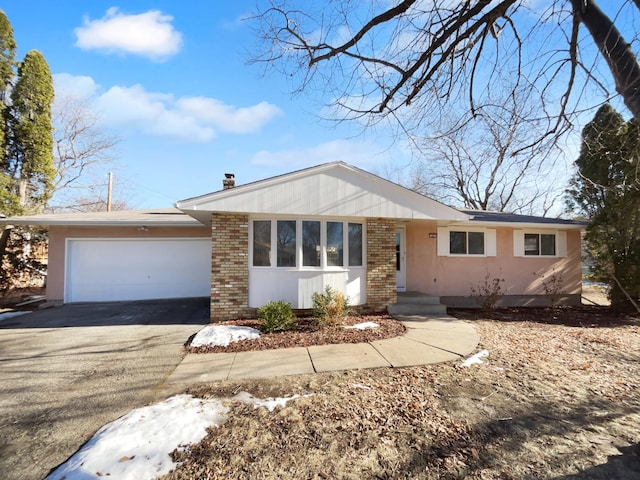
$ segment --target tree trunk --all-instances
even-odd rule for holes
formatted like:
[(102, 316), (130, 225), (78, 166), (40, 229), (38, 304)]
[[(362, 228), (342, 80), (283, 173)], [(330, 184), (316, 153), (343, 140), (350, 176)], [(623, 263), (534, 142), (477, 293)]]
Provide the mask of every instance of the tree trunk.
[[(5, 226), (0, 235), (0, 272), (3, 270), (4, 260), (6, 254), (6, 250), (10, 236), (11, 231), (13, 227), (9, 225)], [(0, 291), (4, 290), (7, 285), (0, 285)], [(0, 279), (4, 276), (0, 274)]]
[(589, 31), (610, 69), (614, 78), (617, 92), (622, 96), (625, 104), (634, 116), (636, 120), (640, 121), (640, 65), (631, 48), (609, 17), (601, 10), (593, 0), (571, 0), (574, 13)]

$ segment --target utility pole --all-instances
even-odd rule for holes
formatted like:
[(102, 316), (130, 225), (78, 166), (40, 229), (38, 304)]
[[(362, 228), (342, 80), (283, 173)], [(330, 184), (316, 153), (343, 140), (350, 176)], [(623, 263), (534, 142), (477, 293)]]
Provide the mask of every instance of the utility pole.
[(108, 183), (107, 204), (107, 212), (111, 212), (112, 192), (112, 172), (109, 172), (108, 177)]

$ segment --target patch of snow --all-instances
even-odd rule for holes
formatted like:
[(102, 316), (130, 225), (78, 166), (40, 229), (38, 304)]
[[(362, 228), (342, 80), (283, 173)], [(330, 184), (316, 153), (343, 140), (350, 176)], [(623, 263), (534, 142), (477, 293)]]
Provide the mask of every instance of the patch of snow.
[(227, 346), (231, 343), (247, 339), (251, 340), (259, 337), (260, 333), (258, 330), (252, 328), (233, 325), (210, 325), (205, 327), (197, 333), (191, 343), (192, 347), (205, 346)]
[(230, 399), (237, 401), (248, 404), (253, 404), (254, 408), (266, 407), (269, 412), (272, 412), (275, 408), (279, 406), (284, 407), (288, 401), (302, 397), (299, 395), (294, 395), (290, 397), (273, 398), (261, 399), (257, 399), (247, 392), (242, 391), (244, 392), (240, 392)]
[(44, 480), (82, 480), (97, 479), (106, 477), (124, 479), (152, 479), (167, 473), (177, 466), (168, 455), (175, 449), (201, 440), (206, 435), (208, 426), (219, 426), (225, 421), (228, 410), (219, 399), (206, 400), (194, 398), (189, 395), (177, 395), (163, 402), (134, 410), (100, 429), (79, 451)]
[(370, 322), (366, 322), (357, 324), (350, 326), (346, 326), (345, 328), (353, 329), (364, 330), (367, 328), (375, 328), (379, 327), (379, 324), (369, 321)]
[(371, 390), (371, 387), (362, 384), (356, 383), (355, 383), (348, 385), (352, 388), (355, 388), (367, 390)]
[(236, 401), (254, 405), (255, 408), (264, 407), (271, 412), (278, 406), (284, 407), (287, 402), (301, 396), (296, 394), (290, 397), (258, 399), (246, 392), (241, 392), (229, 399), (200, 399), (187, 395), (177, 395), (157, 404), (136, 409), (100, 429), (80, 450), (48, 476), (44, 480), (101, 480), (105, 478), (140, 480), (151, 480), (166, 474), (178, 465), (169, 457), (175, 448), (183, 448), (199, 441), (206, 436), (207, 429), (212, 426), (220, 427), (226, 422), (229, 408), (223, 405), (225, 401)]
[(485, 363), (480, 359), (489, 355), (489, 351), (485, 349), (481, 351), (466, 359), (466, 360), (460, 365), (464, 367), (469, 367), (474, 364), (480, 364)]
[(8, 312), (0, 313), (0, 321), (7, 320), (7, 319), (19, 316), (33, 312), (29, 311), (10, 311)]

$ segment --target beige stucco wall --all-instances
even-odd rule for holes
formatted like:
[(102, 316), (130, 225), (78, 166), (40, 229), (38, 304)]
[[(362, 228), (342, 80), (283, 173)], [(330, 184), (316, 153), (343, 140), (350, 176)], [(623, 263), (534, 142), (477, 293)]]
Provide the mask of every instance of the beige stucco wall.
[(581, 273), (580, 232), (576, 230), (567, 230), (567, 257), (561, 258), (527, 257), (514, 257), (512, 228), (500, 228), (496, 230), (497, 255), (493, 257), (450, 257), (437, 255), (437, 238), (429, 238), (429, 234), (437, 234), (436, 222), (409, 223), (406, 228), (406, 254), (407, 290), (416, 291), (435, 296), (469, 296), (473, 287), (484, 283), (488, 272), (490, 278), (503, 278), (502, 289), (506, 295), (545, 295), (544, 282), (548, 282), (552, 275), (562, 276), (562, 294), (581, 294)]
[(50, 226), (49, 231), (49, 254), (47, 276), (46, 298), (50, 301), (62, 301), (64, 294), (65, 250), (66, 238), (193, 238), (210, 238), (210, 231), (206, 226), (198, 227), (147, 227), (146, 231), (140, 230), (136, 227), (62, 227)]

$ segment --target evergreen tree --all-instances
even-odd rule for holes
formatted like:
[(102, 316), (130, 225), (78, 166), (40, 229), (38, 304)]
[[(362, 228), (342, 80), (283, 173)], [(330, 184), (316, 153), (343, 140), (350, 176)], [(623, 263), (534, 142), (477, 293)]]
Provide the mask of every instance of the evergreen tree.
[(4, 164), (5, 173), (11, 177), (13, 181), (11, 192), (16, 197), (23, 212), (36, 212), (42, 209), (51, 195), (52, 183), (55, 176), (53, 153), (52, 105), (54, 97), (53, 79), (46, 61), (40, 52), (33, 50), (28, 52), (20, 66), (16, 83), (11, 93), (11, 105), (7, 123), (8, 131), (7, 154)]
[(635, 119), (625, 122), (622, 116), (609, 105), (604, 105), (597, 112), (594, 119), (583, 129), (581, 151), (576, 163), (578, 172), (571, 182), (570, 201), (575, 209), (585, 214), (591, 222), (587, 229), (585, 240), (589, 255), (595, 260), (594, 272), (599, 279), (609, 284), (612, 306), (618, 308), (630, 307), (637, 302), (640, 295), (640, 179), (638, 175), (640, 166), (640, 126)]
[(9, 88), (15, 76), (14, 69), (16, 65), (15, 57), (16, 45), (13, 35), (13, 30), (4, 12), (0, 9), (0, 152), (4, 152), (5, 148), (6, 116), (6, 111), (8, 103), (8, 96)]

